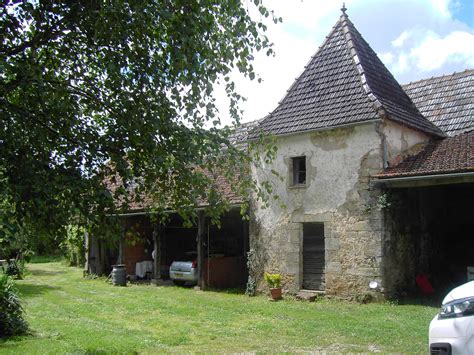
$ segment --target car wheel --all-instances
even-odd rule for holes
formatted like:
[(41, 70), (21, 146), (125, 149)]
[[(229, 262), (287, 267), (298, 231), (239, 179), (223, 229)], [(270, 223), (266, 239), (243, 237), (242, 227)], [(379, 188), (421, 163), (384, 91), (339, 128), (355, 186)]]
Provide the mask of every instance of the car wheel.
[(185, 281), (179, 280), (173, 280), (173, 283), (178, 286), (183, 286), (185, 285)]

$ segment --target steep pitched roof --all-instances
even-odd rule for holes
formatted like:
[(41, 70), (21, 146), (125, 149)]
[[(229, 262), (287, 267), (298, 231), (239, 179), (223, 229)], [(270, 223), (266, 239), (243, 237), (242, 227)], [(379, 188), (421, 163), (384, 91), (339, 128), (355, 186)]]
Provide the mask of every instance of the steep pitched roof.
[(467, 70), (462, 72), (418, 81), (403, 85), (405, 91), (411, 98), (423, 115), (450, 136), (455, 135), (474, 128), (474, 70)]
[(470, 172), (474, 173), (474, 130), (450, 137), (440, 140), (436, 140), (429, 142), (422, 151), (415, 155), (409, 157), (396, 166), (387, 169), (383, 172), (374, 176), (379, 179), (399, 177), (417, 176), (424, 175), (437, 175), (441, 174)]
[[(343, 10), (343, 13), (323, 44), (312, 58), (303, 72), (290, 88), (286, 95), (275, 110), (260, 122), (258, 129), (276, 135), (288, 134), (373, 120), (387, 118), (431, 134), (442, 136), (443, 134), (439, 129), (421, 115), (410, 99), (359, 33)], [(251, 137), (256, 137), (256, 130)]]

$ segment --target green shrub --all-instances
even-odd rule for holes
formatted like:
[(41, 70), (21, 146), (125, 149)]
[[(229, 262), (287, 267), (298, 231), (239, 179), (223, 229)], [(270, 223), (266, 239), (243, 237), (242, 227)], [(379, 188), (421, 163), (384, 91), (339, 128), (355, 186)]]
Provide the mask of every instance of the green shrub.
[(6, 266), (2, 266), (3, 268), (3, 272), (5, 275), (13, 277), (15, 279), (22, 279), (24, 275), (25, 269), (24, 262), (21, 260), (15, 260), (8, 262)]
[(272, 288), (280, 288), (281, 286), (282, 276), (279, 274), (278, 273), (272, 274), (265, 272), (264, 275), (265, 280), (271, 289)]
[(23, 334), (27, 332), (28, 326), (23, 317), (23, 309), (21, 305), (17, 290), (11, 278), (7, 275), (0, 275), (0, 337), (3, 337)]
[(248, 279), (246, 286), (245, 294), (249, 296), (255, 296), (257, 291), (257, 285), (255, 281), (252, 276), (250, 276), (249, 274)]

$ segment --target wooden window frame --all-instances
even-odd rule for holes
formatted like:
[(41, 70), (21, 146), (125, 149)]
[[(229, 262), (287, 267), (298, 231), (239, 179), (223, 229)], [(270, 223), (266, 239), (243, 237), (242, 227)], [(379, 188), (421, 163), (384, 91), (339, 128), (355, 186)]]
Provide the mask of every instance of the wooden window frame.
[(298, 186), (303, 187), (307, 185), (307, 167), (306, 156), (297, 156), (291, 158), (291, 163), (290, 186)]

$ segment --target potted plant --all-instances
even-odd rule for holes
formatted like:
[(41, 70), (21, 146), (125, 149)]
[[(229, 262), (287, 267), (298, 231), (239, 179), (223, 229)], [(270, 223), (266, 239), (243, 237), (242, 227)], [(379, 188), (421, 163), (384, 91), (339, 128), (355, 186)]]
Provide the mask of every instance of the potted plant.
[(282, 298), (282, 290), (281, 283), (282, 277), (279, 273), (272, 274), (265, 272), (264, 275), (265, 280), (269, 286), (272, 299), (274, 300), (278, 300)]

